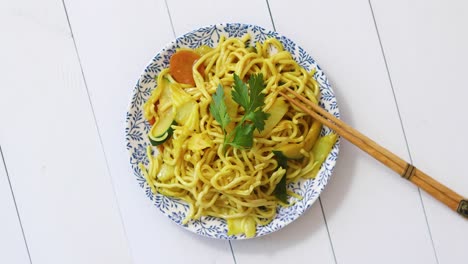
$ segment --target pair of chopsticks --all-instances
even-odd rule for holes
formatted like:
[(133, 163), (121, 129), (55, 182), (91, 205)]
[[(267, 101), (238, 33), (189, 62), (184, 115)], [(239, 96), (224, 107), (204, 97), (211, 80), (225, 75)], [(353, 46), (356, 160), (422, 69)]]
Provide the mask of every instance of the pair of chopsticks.
[(404, 160), (375, 142), (366, 136), (329, 113), (318, 105), (313, 103), (306, 98), (289, 88), (284, 89), (299, 100), (294, 99), (289, 95), (284, 92), (279, 92), (283, 97), (323, 124), (333, 130), (338, 134), (356, 146), (400, 175), (413, 183), (464, 217), (468, 217), (468, 200), (434, 179)]

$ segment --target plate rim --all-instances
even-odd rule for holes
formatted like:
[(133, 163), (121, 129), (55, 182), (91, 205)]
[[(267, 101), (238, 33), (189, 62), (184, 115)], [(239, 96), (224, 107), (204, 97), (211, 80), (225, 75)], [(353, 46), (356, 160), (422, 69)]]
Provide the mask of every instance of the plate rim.
[[(329, 90), (336, 105), (335, 111), (334, 115), (340, 118), (340, 113), (337, 101), (336, 95), (325, 73), (314, 58), (304, 49), (294, 41), (282, 34), (274, 30), (270, 30), (254, 24), (240, 23), (219, 23), (206, 26), (201, 26), (178, 36), (169, 42), (153, 56), (139, 76), (135, 85), (131, 91), (130, 101), (127, 107), (125, 126), (125, 139), (126, 147), (130, 157), (130, 164), (133, 172), (133, 176), (138, 178), (142, 175), (137, 175), (138, 165), (132, 163), (132, 149), (128, 146), (132, 143), (128, 136), (129, 122), (129, 115), (132, 111), (135, 93), (138, 91), (138, 87), (143, 77), (153, 63), (158, 60), (158, 56), (162, 54), (167, 53), (179, 46), (181, 41), (189, 35), (198, 33), (202, 30), (213, 28), (217, 30), (224, 27), (233, 26), (248, 29), (254, 28), (259, 29), (261, 33), (256, 34), (264, 34), (270, 37), (274, 37), (280, 41), (284, 46), (286, 44), (282, 41), (289, 41), (303, 51), (305, 55), (309, 56), (315, 66), (320, 73), (326, 85), (325, 89), (319, 81), (320, 90), (327, 89)], [(332, 153), (328, 155), (318, 173), (316, 179), (325, 171), (325, 162), (332, 162), (329, 172), (329, 175), (325, 182), (314, 198), (307, 200), (307, 204), (303, 211), (296, 215), (293, 219), (283, 222), (283, 224), (264, 233), (258, 234), (258, 225), (256, 235), (250, 239), (264, 236), (275, 232), (282, 229), (298, 219), (301, 216), (316, 202), (332, 177), (339, 155), (341, 138), (338, 136), (337, 141), (333, 147), (332, 152), (336, 153), (334, 160), (329, 160)], [(225, 240), (239, 240), (248, 239), (244, 235), (220, 236), (222, 237), (208, 235), (207, 233), (200, 233), (186, 225), (181, 224), (166, 214), (161, 208), (157, 206), (155, 199), (158, 195), (171, 200), (178, 200), (178, 199), (165, 196), (161, 194), (154, 194), (150, 197), (147, 192), (150, 188), (144, 177), (142, 182), (138, 183), (140, 187), (146, 195), (159, 210), (162, 213), (173, 222), (192, 233), (206, 237)], [(209, 216), (207, 218), (214, 218), (221, 222), (226, 220)], [(154, 85), (149, 92), (156, 88)], [(206, 220), (194, 220), (202, 222)], [(279, 205), (277, 211), (281, 209)], [(144, 142), (148, 143), (147, 138)], [(296, 61), (294, 54), (292, 54)]]

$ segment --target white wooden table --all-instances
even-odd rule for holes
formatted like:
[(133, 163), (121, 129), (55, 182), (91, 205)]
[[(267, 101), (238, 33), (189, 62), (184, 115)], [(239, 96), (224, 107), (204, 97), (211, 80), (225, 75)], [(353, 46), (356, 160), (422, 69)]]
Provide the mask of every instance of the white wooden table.
[(257, 239), (231, 242), (204, 238), (184, 230), (159, 213), (138, 187), (130, 168), (124, 141), (125, 116), (132, 89), (141, 71), (158, 50), (175, 37), (200, 26), (223, 22), (240, 22), (260, 25), (290, 37), (312, 54), (327, 74), (336, 92), (343, 119), (350, 124), (466, 197), (468, 193), (467, 140), (468, 128), (467, 119), (468, 2), (463, 0), (393, 0), (270, 1), (250, 0), (225, 1), (131, 0), (0, 0), (0, 11), (0, 263), (142, 263), (438, 263), (442, 264), (467, 263), (468, 237), (468, 222), (347, 142), (342, 143), (340, 157), (333, 177), (318, 202), (303, 216), (279, 232)]

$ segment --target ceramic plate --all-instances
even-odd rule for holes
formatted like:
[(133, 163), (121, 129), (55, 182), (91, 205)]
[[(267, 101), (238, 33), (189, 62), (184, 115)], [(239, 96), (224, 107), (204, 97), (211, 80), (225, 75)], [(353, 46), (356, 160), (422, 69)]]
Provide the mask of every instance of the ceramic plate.
[[(177, 48), (187, 47), (195, 48), (201, 45), (216, 46), (220, 36), (233, 37), (240, 37), (249, 33), (253, 42), (261, 41), (273, 37), (278, 39), (302, 67), (309, 71), (315, 68), (317, 70), (314, 76), (320, 85), (321, 91), (320, 105), (339, 118), (339, 111), (334, 93), (324, 73), (311, 56), (301, 47), (288, 38), (277, 33), (254, 25), (240, 24), (220, 24), (197, 29), (179, 37), (169, 44), (153, 58), (140, 77), (134, 88), (128, 112), (126, 118), (126, 146), (130, 155), (130, 161), (136, 181), (143, 190), (145, 194), (164, 215), (182, 227), (201, 235), (208, 237), (222, 239), (244, 239), (245, 235), (228, 236), (226, 222), (222, 219), (214, 217), (203, 217), (199, 220), (191, 221), (185, 225), (181, 223), (190, 207), (183, 201), (152, 193), (138, 166), (139, 162), (147, 165), (146, 148), (149, 142), (146, 136), (150, 128), (149, 123), (144, 120), (142, 106), (149, 97), (152, 90), (157, 88), (155, 78), (163, 69), (168, 67), (170, 58)], [(281, 229), (302, 215), (317, 199), (329, 180), (336, 162), (339, 150), (339, 143), (338, 141), (328, 156), (315, 179), (303, 180), (288, 185), (288, 189), (300, 195), (304, 198), (296, 201), (293, 197), (288, 198), (294, 205), (286, 208), (278, 206), (276, 218), (269, 224), (265, 226), (258, 226), (255, 237), (265, 235)], [(328, 128), (322, 128), (322, 136), (331, 132)]]

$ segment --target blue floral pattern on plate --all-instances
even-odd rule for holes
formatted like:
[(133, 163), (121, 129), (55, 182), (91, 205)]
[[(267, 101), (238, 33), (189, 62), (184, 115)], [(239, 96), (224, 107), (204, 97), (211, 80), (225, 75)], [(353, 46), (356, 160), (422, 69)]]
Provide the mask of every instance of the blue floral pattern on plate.
[[(134, 87), (129, 108), (126, 117), (126, 146), (130, 155), (130, 163), (138, 184), (143, 189), (145, 194), (163, 214), (176, 223), (191, 231), (204, 236), (221, 239), (245, 239), (244, 235), (228, 236), (226, 221), (209, 215), (182, 225), (182, 222), (189, 210), (189, 206), (183, 201), (158, 194), (153, 194), (150, 187), (146, 182), (138, 165), (140, 163), (147, 165), (146, 148), (149, 142), (146, 136), (151, 126), (143, 119), (142, 106), (156, 87), (155, 77), (165, 68), (169, 67), (169, 59), (176, 49), (182, 47), (195, 48), (201, 45), (215, 46), (221, 36), (232, 37), (240, 37), (246, 34), (250, 34), (252, 43), (273, 37), (279, 40), (301, 66), (308, 70), (316, 69), (315, 78), (320, 85), (321, 93), (320, 105), (335, 116), (339, 118), (339, 111), (336, 98), (327, 78), (315, 61), (305, 50), (297, 45), (290, 39), (272, 31), (253, 25), (234, 23), (219, 24), (201, 28), (182, 35), (168, 45), (154, 57), (144, 71)], [(330, 178), (338, 156), (339, 148), (338, 140), (324, 163), (315, 179), (303, 180), (288, 185), (288, 189), (302, 196), (301, 200), (292, 197), (288, 198), (293, 205), (289, 207), (278, 207), (275, 219), (267, 225), (257, 227), (256, 237), (266, 235), (282, 228), (296, 219), (306, 211), (317, 199)], [(320, 134), (324, 135), (332, 132), (325, 126)]]

